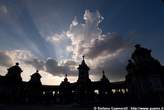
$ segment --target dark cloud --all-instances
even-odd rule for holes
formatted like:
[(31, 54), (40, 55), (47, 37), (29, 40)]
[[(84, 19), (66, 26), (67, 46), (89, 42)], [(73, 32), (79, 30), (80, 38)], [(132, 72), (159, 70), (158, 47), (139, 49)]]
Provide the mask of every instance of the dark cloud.
[(98, 64), (95, 70), (94, 70), (96, 74), (101, 76), (102, 70), (104, 70), (105, 71), (108, 78), (113, 81), (124, 80), (126, 73), (127, 75), (126, 67), (128, 63), (128, 59), (130, 58), (130, 53), (132, 52), (132, 48), (131, 50), (130, 48), (125, 50), (121, 52), (120, 52), (115, 56), (114, 57), (105, 59), (104, 61)]
[(115, 53), (118, 50), (127, 48), (129, 44), (128, 43), (128, 42), (123, 39), (122, 36), (121, 36), (117, 33), (112, 33), (110, 34), (105, 36), (100, 39), (93, 40), (95, 41), (93, 42), (92, 46), (88, 49), (88, 53), (86, 55), (90, 58), (95, 58), (99, 56), (111, 54)]
[(72, 60), (67, 60), (69, 61), (66, 61), (64, 65), (71, 66), (76, 66), (78, 64), (76, 62)]
[(57, 61), (54, 59), (50, 58), (45, 61), (35, 58), (32, 58), (30, 59), (22, 61), (26, 64), (29, 64), (36, 68), (36, 69), (46, 71), (54, 75), (60, 76), (61, 75), (68, 73), (71, 75), (74, 75), (75, 72), (71, 70), (71, 66), (72, 67), (76, 66), (76, 62), (71, 60), (66, 61), (63, 65), (59, 65), (58, 61)]
[(63, 66), (61, 65), (59, 66), (57, 61), (54, 59), (48, 59), (45, 64), (46, 70), (48, 72), (53, 74), (54, 75), (60, 76), (61, 75), (68, 73), (71, 75), (73, 75), (74, 72), (70, 70), (69, 65), (65, 65)]
[(27, 64), (29, 64), (33, 66), (37, 69), (40, 70), (44, 70), (44, 66), (45, 62), (36, 58), (32, 59), (30, 59), (23, 61)]

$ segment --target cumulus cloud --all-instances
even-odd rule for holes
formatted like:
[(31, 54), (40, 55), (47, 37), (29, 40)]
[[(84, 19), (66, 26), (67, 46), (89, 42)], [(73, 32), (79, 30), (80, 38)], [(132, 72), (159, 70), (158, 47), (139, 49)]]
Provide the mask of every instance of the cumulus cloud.
[[(84, 55), (86, 56), (88, 65), (91, 67), (91, 74), (95, 72), (95, 75), (100, 75), (101, 70), (107, 70), (105, 71), (110, 72), (110, 74), (106, 74), (110, 77), (115, 80), (123, 78), (126, 73), (125, 68), (127, 63), (126, 62), (129, 56), (127, 55), (129, 54), (131, 50), (131, 46), (130, 42), (124, 39), (120, 34), (116, 32), (112, 32), (104, 33), (103, 32), (99, 25), (103, 21), (104, 17), (103, 18), (99, 12), (100, 11), (92, 12), (89, 10), (85, 10), (83, 18), (84, 22), (79, 22), (76, 16), (75, 18), (74, 18), (68, 30), (59, 34), (55, 34), (49, 38), (51, 42), (52, 43), (56, 44), (57, 43), (61, 45), (64, 45), (64, 48), (59, 47), (58, 49), (61, 50), (68, 52), (72, 56), (70, 56), (73, 62), (69, 61), (65, 64), (70, 66), (65, 66), (68, 68), (61, 67), (58, 69), (54, 68), (51, 67), (52, 65), (51, 63), (54, 63), (53, 67), (57, 67), (57, 63), (54, 62), (56, 61), (51, 60), (50, 66), (47, 66), (52, 68), (52, 69), (53, 70), (49, 69), (51, 72), (56, 71), (62, 70), (62, 73), (71, 69), (71, 64), (73, 63), (74, 69), (75, 71), (75, 63), (77, 66), (77, 62), (80, 63), (79, 59)], [(63, 43), (66, 39), (71, 41), (68, 43)]]
[(103, 20), (104, 19), (98, 11), (94, 12), (89, 11), (91, 10), (86, 10), (83, 17), (84, 21), (84, 23), (82, 23), (78, 22), (77, 18), (75, 17), (71, 24), (69, 29), (66, 33), (67, 37), (71, 39), (71, 44), (67, 47), (69, 52), (72, 52), (72, 58), (76, 61), (78, 61), (82, 55), (86, 55), (88, 63), (91, 68), (91, 73), (93, 73), (93, 71), (98, 75), (100, 75), (100, 70), (107, 70), (105, 71), (112, 73), (110, 74), (106, 74), (116, 80), (121, 80), (119, 79), (123, 78), (126, 73), (125, 68), (127, 63), (125, 63), (128, 58), (129, 57), (127, 53), (131, 52), (131, 44), (120, 35), (119, 33), (115, 32), (102, 33), (103, 30), (102, 30), (99, 25)]
[(72, 48), (73, 56), (74, 58), (79, 59), (80, 56), (81, 58), (81, 55), (86, 54), (88, 57), (93, 58), (102, 55), (112, 54), (112, 53), (117, 51), (117, 50), (125, 48), (128, 46), (128, 42), (123, 39), (122, 36), (115, 32), (110, 33), (110, 32), (106, 34), (102, 34), (102, 30), (99, 26), (99, 25), (103, 20), (104, 19), (98, 11), (94, 12), (92, 12), (88, 10), (86, 10), (84, 14), (84, 23), (79, 23), (76, 17), (75, 18), (70, 25), (70, 27), (68, 31), (67, 32), (67, 36), (71, 39), (72, 43), (72, 45), (71, 43), (73, 50)]
[(79, 55), (81, 58), (81, 55), (85, 53), (90, 45), (91, 41), (97, 38), (99, 38), (99, 36), (100, 36), (102, 32), (100, 28), (99, 27), (98, 28), (99, 22), (100, 24), (103, 19), (103, 18), (98, 11), (96, 12), (91, 12), (88, 10), (86, 10), (84, 14), (84, 23), (78, 23), (78, 21), (76, 17), (72, 22), (72, 24), (70, 24), (70, 27), (66, 34), (67, 34), (67, 37), (71, 39), (72, 43), (73, 52), (73, 56), (75, 59), (79, 59)]

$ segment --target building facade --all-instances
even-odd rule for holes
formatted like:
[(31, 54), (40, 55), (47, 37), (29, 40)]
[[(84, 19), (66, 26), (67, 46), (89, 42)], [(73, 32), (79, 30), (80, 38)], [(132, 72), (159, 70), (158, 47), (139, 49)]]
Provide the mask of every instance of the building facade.
[(82, 61), (78, 68), (78, 80), (74, 83), (70, 83), (66, 74), (64, 79), (59, 86), (42, 85), (40, 80), (41, 76), (38, 70), (32, 75), (29, 82), (23, 82), (21, 76), (22, 69), (20, 68), (18, 63), (14, 66), (8, 69), (8, 73), (4, 76), (0, 76), (0, 103), (23, 103), (27, 104), (31, 103), (48, 104), (70, 104), (75, 103), (79, 104), (96, 105), (120, 106), (145, 105), (156, 105), (156, 106), (164, 104), (164, 68), (159, 61), (152, 57), (151, 50), (144, 48), (139, 45), (135, 45), (135, 49), (129, 62), (126, 68), (127, 69), (127, 73), (125, 81), (114, 82), (110, 82), (106, 76), (104, 70), (102, 73), (102, 78), (98, 81), (91, 81), (89, 77), (89, 72), (90, 68), (88, 66), (85, 61), (84, 56)]

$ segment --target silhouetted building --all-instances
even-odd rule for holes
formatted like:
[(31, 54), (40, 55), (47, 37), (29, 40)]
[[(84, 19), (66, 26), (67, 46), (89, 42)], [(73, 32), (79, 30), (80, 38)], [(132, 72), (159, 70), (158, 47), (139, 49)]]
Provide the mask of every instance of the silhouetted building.
[(112, 106), (162, 106), (164, 103), (164, 66), (161, 65), (159, 61), (152, 57), (150, 49), (144, 48), (137, 44), (133, 53), (132, 54), (131, 58), (128, 62), (128, 64), (126, 68), (127, 72), (126, 79), (125, 81), (111, 82), (106, 76), (104, 71), (102, 72), (102, 76), (99, 81), (91, 81), (89, 78), (89, 72), (90, 68), (88, 66), (85, 61), (84, 56), (82, 61), (78, 68), (79, 73), (77, 82), (73, 83), (70, 83), (66, 74), (64, 79), (59, 86), (42, 85), (41, 80), (41, 76), (38, 70), (33, 74), (31, 75), (31, 79), (27, 82), (22, 81), (21, 74), (22, 70), (19, 66), (19, 63), (15, 63), (17, 64), (8, 69), (8, 73), (4, 76), (0, 76), (0, 103), (24, 103), (29, 104), (27, 103), (37, 104), (35, 103), (44, 104), (65, 104), (76, 103), (88, 105), (97, 105), (101, 106), (105, 105)]
[(90, 69), (85, 62), (84, 55), (83, 58), (82, 62), (79, 66), (78, 68), (79, 72), (79, 74), (78, 81), (76, 82), (81, 83), (87, 83), (92, 81), (89, 79), (89, 71)]
[(163, 98), (164, 88), (164, 83), (162, 82), (164, 77), (164, 73), (162, 71), (162, 67), (158, 60), (154, 59), (151, 55), (151, 50), (144, 48), (139, 45), (135, 45), (136, 48), (132, 55), (132, 59), (130, 61), (129, 59), (129, 64), (127, 65), (127, 69), (128, 73), (126, 77), (127, 87), (128, 85), (128, 91), (131, 96), (133, 96), (133, 97), (137, 104), (138, 103), (142, 104), (146, 102), (147, 103), (149, 104), (150, 103), (154, 104), (154, 100), (155, 102), (160, 104), (163, 103), (164, 96)]

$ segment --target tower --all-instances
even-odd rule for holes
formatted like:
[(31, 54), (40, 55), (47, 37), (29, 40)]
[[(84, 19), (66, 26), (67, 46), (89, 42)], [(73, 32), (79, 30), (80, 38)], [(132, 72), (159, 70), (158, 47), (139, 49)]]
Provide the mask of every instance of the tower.
[(89, 79), (89, 71), (90, 69), (85, 62), (84, 55), (83, 58), (82, 63), (79, 65), (78, 70), (79, 72), (78, 81), (76, 82), (85, 83), (92, 81)]

